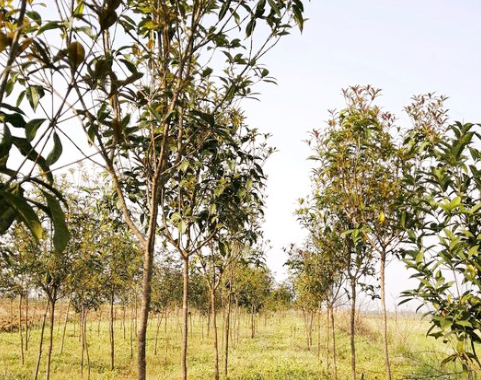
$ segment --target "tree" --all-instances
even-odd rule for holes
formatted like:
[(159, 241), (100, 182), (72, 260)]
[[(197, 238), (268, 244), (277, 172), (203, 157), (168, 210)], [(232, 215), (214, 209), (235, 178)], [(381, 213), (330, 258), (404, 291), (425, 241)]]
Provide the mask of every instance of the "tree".
[(320, 164), (315, 170), (314, 179), (319, 184), (320, 194), (331, 209), (340, 214), (348, 227), (345, 232), (352, 235), (353, 243), (363, 242), (364, 247), (355, 249), (366, 254), (367, 261), (372, 261), (376, 255), (380, 263), (380, 275), (381, 301), (383, 316), (383, 327), (384, 351), (387, 379), (391, 379), (390, 362), (389, 358), (385, 293), (385, 269), (387, 261), (401, 241), (404, 231), (401, 225), (405, 219), (401, 214), (399, 204), (401, 197), (401, 172), (402, 164), (397, 146), (393, 138), (394, 118), (390, 113), (384, 112), (374, 104), (380, 90), (367, 86), (353, 86), (343, 91), (346, 102), (346, 108), (338, 112), (333, 112), (326, 131), (322, 134), (315, 130), (310, 141), (316, 154), (311, 158)]
[[(68, 115), (65, 109), (77, 114), (90, 141), (97, 151), (111, 177), (125, 221), (137, 239), (144, 256), (141, 317), (138, 335), (138, 379), (146, 379), (145, 341), (149, 307), (152, 266), (157, 234), (166, 232), (159, 214), (165, 207), (166, 191), (185, 169), (185, 165), (205, 147), (203, 143), (221, 136), (227, 139), (236, 132), (224, 121), (227, 114), (236, 117), (238, 101), (253, 96), (252, 85), (259, 81), (271, 80), (268, 71), (261, 63), (262, 58), (296, 23), (302, 31), (304, 21), (302, 0), (209, 1), (187, 0), (171, 2), (143, 1), (58, 1), (58, 18), (44, 22), (39, 9), (31, 13), (29, 28), (15, 27), (6, 67), (13, 62), (23, 69), (21, 78), (34, 78), (37, 90), (32, 98), (35, 104), (44, 92), (65, 93), (62, 110), (49, 119), (49, 130), (56, 128), (60, 115)], [(27, 1), (23, 0), (19, 18), (11, 23), (23, 25)], [(183, 378), (187, 376), (185, 361), (187, 347), (184, 343)], [(12, 88), (22, 81), (10, 73)], [(177, 220), (181, 233), (188, 221)], [(57, 49), (48, 41), (57, 40)], [(59, 154), (58, 142), (54, 151)]]
[[(337, 354), (335, 328), (334, 307), (341, 295), (341, 290), (345, 285), (351, 257), (349, 249), (349, 243), (342, 235), (343, 229), (329, 211), (319, 202), (319, 198), (311, 200), (309, 198), (299, 200), (299, 207), (296, 211), (299, 222), (309, 232), (307, 240), (302, 248), (291, 247), (288, 251), (290, 255), (287, 263), (292, 273), (298, 296), (298, 302), (302, 305), (307, 302), (313, 310), (316, 306), (320, 309), (322, 303), (326, 304), (328, 317), (327, 352), (328, 368), (330, 363), (329, 348), (329, 337), (332, 332), (332, 357), (334, 373), (334, 379), (337, 379)], [(312, 340), (309, 333), (308, 343)], [(352, 288), (350, 293), (354, 294)]]
[(481, 136), (480, 125), (456, 122), (444, 129), (445, 112), (436, 105), (436, 98), (429, 96), (424, 98), (432, 108), (418, 105), (417, 110), (427, 111), (429, 124), (417, 123), (406, 138), (407, 153), (411, 159), (405, 178), (405, 186), (414, 191), (408, 205), (416, 222), (409, 231), (408, 247), (402, 253), (406, 266), (415, 272), (412, 277), (419, 280), (418, 288), (403, 292), (403, 303), (415, 298), (428, 307), (426, 314), (430, 316), (431, 327), (428, 331), (428, 335), (456, 345), (454, 353), (445, 358), (442, 362), (459, 361), (465, 371), (471, 374), (481, 369), (481, 365), (475, 346), (481, 342), (478, 332), (481, 326), (479, 313), (481, 282), (481, 263), (479, 254), (480, 234), (479, 220), (481, 205), (479, 201), (481, 153), (478, 147)]

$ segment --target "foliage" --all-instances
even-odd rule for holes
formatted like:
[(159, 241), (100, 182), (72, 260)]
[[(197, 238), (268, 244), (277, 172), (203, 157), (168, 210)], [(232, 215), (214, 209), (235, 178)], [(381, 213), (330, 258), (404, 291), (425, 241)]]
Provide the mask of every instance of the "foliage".
[[(444, 359), (444, 363), (457, 360), (461, 361), (466, 371), (481, 370), (481, 365), (475, 347), (480, 341), (479, 333), (481, 316), (479, 312), (481, 283), (479, 274), (481, 270), (479, 250), (481, 232), (479, 222), (481, 205), (479, 198), (481, 183), (479, 176), (481, 161), (481, 154), (479, 150), (480, 126), (475, 124), (457, 122), (448, 126), (446, 134), (432, 143), (425, 154), (425, 161), (417, 166), (416, 171), (406, 177), (406, 185), (412, 187), (414, 182), (423, 189), (422, 195), (418, 192), (412, 202), (417, 224), (409, 233), (410, 249), (404, 250), (403, 257), (408, 267), (414, 271), (413, 277), (419, 280), (419, 285), (416, 289), (404, 292), (405, 303), (414, 297), (427, 306), (432, 326), (428, 331), (428, 335), (448, 341), (454, 340), (457, 344), (453, 354)], [(427, 147), (412, 144), (417, 150)]]

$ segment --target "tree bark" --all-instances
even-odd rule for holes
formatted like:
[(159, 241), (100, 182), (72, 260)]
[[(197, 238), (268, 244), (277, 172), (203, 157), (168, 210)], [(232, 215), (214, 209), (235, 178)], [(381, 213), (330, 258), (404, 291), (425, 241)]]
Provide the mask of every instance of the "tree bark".
[(381, 301), (383, 321), (383, 346), (385, 362), (386, 372), (386, 379), (391, 380), (391, 374), (389, 354), (388, 345), (388, 336), (387, 317), (385, 287), (385, 276), (386, 258), (386, 254), (384, 250), (381, 254), (380, 267), (380, 274), (381, 296)]
[(18, 316), (19, 330), (20, 341), (21, 355), (21, 365), (23, 366), (25, 362), (24, 353), (24, 344), (23, 335), (22, 314), (22, 307), (23, 295), (20, 291), (19, 298)]
[(25, 296), (25, 351), (28, 352), (29, 334), (30, 329), (29, 328), (29, 298), (28, 294), (29, 292), (28, 288), (27, 288)]
[(182, 338), (181, 361), (181, 380), (187, 380), (187, 359), (188, 337), (188, 300), (189, 270), (189, 255), (183, 255), (183, 333)]
[(215, 287), (211, 286), (211, 302), (212, 314), (213, 334), (213, 338), (214, 360), (214, 379), (219, 380), (219, 364), (218, 341), (217, 319), (216, 306), (216, 302)]
[(160, 310), (157, 314), (157, 321), (155, 338), (154, 349), (154, 355), (157, 355), (158, 337), (160, 332), (162, 317)]
[(34, 379), (37, 380), (38, 378), (39, 371), (42, 354), (43, 344), (44, 333), (47, 316), (48, 311), (50, 304), (50, 300), (48, 299), (46, 308), (43, 317), (40, 339), (39, 347), (39, 351), (36, 368), (35, 377)]
[(65, 315), (64, 326), (62, 335), (60, 351), (59, 354), (61, 355), (63, 351), (65, 337), (66, 333), (66, 329), (68, 321), (68, 317), (71, 303), (71, 298), (69, 298), (69, 302), (67, 308), (66, 314)]
[(153, 261), (155, 238), (155, 231), (150, 231), (154, 236), (149, 239), (149, 242), (145, 248), (144, 253), (143, 275), (142, 282), (142, 301), (140, 315), (140, 322), (138, 326), (137, 337), (137, 341), (138, 345), (137, 350), (138, 376), (138, 380), (146, 380), (146, 337), (151, 295), (151, 282)]
[(50, 330), (49, 345), (47, 359), (47, 369), (46, 380), (50, 380), (51, 365), (51, 361), (53, 346), (54, 324), (55, 309), (56, 299), (56, 292), (54, 292), (54, 294), (51, 300), (50, 301), (51, 305), (50, 320)]
[(111, 365), (111, 369), (112, 371), (115, 367), (115, 354), (114, 327), (114, 291), (113, 288), (111, 292), (110, 307), (110, 325), (109, 323), (110, 331), (110, 337)]
[(253, 305), (251, 308), (251, 338), (252, 340), (255, 336), (255, 319), (254, 312), (255, 308)]
[(224, 375), (226, 379), (228, 375), (228, 367), (229, 345), (230, 324), (231, 304), (231, 298), (230, 293), (227, 298), (227, 308), (225, 322), (225, 348), (224, 369)]
[(355, 275), (350, 277), (351, 289), (351, 299), (350, 322), (350, 336), (351, 358), (351, 368), (352, 380), (356, 380), (356, 363), (355, 340), (355, 324), (356, 302), (356, 279)]
[(337, 353), (336, 342), (335, 323), (335, 319), (333, 311), (333, 307), (331, 304), (330, 309), (331, 324), (332, 332), (333, 358), (334, 376), (334, 380), (338, 380), (337, 365)]
[(326, 320), (326, 326), (327, 330), (326, 339), (326, 358), (328, 372), (330, 368), (330, 315), (331, 309), (329, 305), (328, 306), (326, 312), (327, 315)]

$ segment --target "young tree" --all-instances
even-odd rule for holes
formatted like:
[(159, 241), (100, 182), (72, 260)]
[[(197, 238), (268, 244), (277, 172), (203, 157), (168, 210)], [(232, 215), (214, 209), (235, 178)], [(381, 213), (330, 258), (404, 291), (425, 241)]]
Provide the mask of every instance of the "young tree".
[[(481, 364), (475, 346), (481, 342), (478, 332), (481, 326), (479, 312), (481, 283), (479, 274), (481, 270), (479, 251), (479, 240), (480, 234), (479, 221), (481, 205), (479, 198), (481, 187), (480, 173), (481, 153), (478, 147), (481, 138), (480, 125), (468, 123), (464, 124), (457, 122), (448, 126), (446, 132), (444, 127), (445, 113), (434, 107), (430, 109), (421, 105), (418, 110), (428, 110), (430, 116), (430, 123), (424, 125), (416, 124), (406, 139), (407, 152), (411, 155), (410, 170), (405, 175), (405, 185), (412, 190), (415, 184), (418, 191), (413, 191), (408, 205), (416, 222), (409, 232), (410, 249), (403, 249), (402, 254), (407, 267), (414, 271), (412, 277), (419, 280), (418, 288), (402, 293), (406, 298), (403, 303), (415, 298), (427, 306), (431, 324), (427, 335), (442, 339), (446, 343), (455, 341), (455, 352), (444, 359), (443, 363), (459, 361), (465, 371), (471, 374), (481, 369)], [(427, 105), (436, 106), (435, 98), (428, 97)]]
[(349, 227), (346, 232), (352, 235), (353, 242), (358, 243), (362, 241), (365, 246), (358, 251), (367, 253), (366, 259), (371, 262), (377, 255), (380, 263), (381, 306), (383, 315), (383, 345), (387, 379), (391, 380), (391, 375), (388, 344), (387, 319), (385, 292), (385, 268), (388, 260), (400, 242), (404, 232), (402, 225), (405, 218), (401, 214), (399, 204), (401, 197), (401, 173), (402, 163), (397, 145), (393, 138), (394, 126), (394, 118), (390, 113), (384, 112), (374, 103), (380, 91), (369, 86), (353, 86), (343, 91), (346, 102), (346, 108), (338, 112), (333, 112), (326, 131), (322, 134), (317, 131), (313, 132), (310, 142), (316, 154), (310, 158), (320, 163), (314, 174), (321, 190), (321, 195), (331, 208), (338, 213)]

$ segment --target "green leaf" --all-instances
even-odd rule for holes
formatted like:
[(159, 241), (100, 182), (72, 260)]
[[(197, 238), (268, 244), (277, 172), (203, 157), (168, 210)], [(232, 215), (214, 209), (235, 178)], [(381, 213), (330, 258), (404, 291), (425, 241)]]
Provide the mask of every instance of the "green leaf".
[[(0, 190), (0, 204), (6, 204), (12, 209), (16, 219), (17, 219), (24, 223), (31, 232), (34, 238), (38, 241), (42, 238), (43, 230), (37, 215), (30, 204), (27, 201), (21, 194), (13, 194), (8, 191)], [(8, 225), (9, 220), (5, 220), (5, 216), (2, 211), (0, 218), (1, 231)]]
[(3, 137), (0, 143), (0, 167), (5, 167), (7, 161), (9, 157), (9, 153), (12, 146), (12, 136), (10, 131), (6, 124), (4, 125)]
[(216, 214), (217, 208), (216, 209), (216, 205), (217, 204), (213, 203), (209, 206), (209, 215), (213, 215)]
[(187, 229), (187, 223), (183, 220), (181, 220), (178, 226), (179, 232), (182, 236), (183, 235), (186, 233)]
[(65, 221), (65, 215), (61, 207), (59, 201), (55, 197), (44, 191), (43, 193), (47, 201), (48, 208), (50, 212), (50, 216), (52, 220), (54, 227), (54, 235), (53, 240), (55, 251), (58, 253), (62, 253), (65, 249), (70, 239), (71, 235), (68, 229), (67, 225)]
[(56, 132), (54, 132), (53, 138), (54, 142), (54, 146), (52, 150), (47, 157), (46, 162), (47, 165), (49, 166), (57, 162), (61, 155), (63, 150), (60, 138)]
[(16, 113), (18, 113), (24, 115), (26, 115), (25, 114), (22, 109), (18, 108), (5, 103), (0, 103), (0, 109), (7, 109)]
[(220, 22), (223, 18), (224, 18), (226, 14), (232, 0), (226, 0), (228, 1), (224, 1), (220, 10), (218, 18)]
[(26, 95), (31, 107), (35, 111), (36, 111), (39, 101), (45, 94), (43, 87), (36, 85), (32, 86), (31, 86), (26, 89)]
[(26, 135), (27, 141), (31, 142), (35, 137), (37, 132), (40, 127), (46, 120), (47, 119), (32, 119), (27, 123), (25, 127), (26, 131)]
[(4, 114), (0, 113), (0, 114), (3, 118), (3, 121), (10, 124), (14, 127), (17, 128), (25, 128), (26, 124), (26, 123), (23, 117), (20, 113), (10, 114)]
[(49, 22), (48, 22), (40, 28), (38, 29), (37, 34), (38, 35), (39, 35), (48, 30), (62, 28), (62, 22), (58, 21), (51, 21)]
[(255, 28), (256, 24), (256, 19), (254, 18), (250, 20), (246, 27), (246, 37), (250, 37), (252, 34)]
[(461, 326), (472, 328), (473, 327), (471, 323), (469, 321), (465, 320), (460, 320), (462, 321), (456, 321), (455, 324)]
[(274, 0), (268, 0), (268, 2), (273, 11), (279, 16), (281, 15), (279, 8)]
[(41, 25), (42, 21), (42, 19), (39, 13), (35, 11), (30, 11), (26, 12), (28, 16), (29, 17), (39, 25)]

